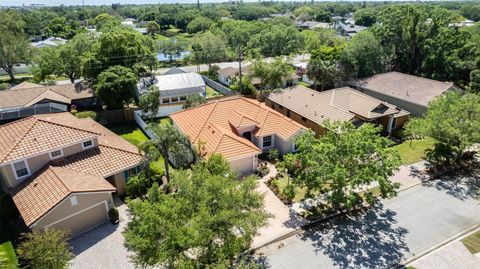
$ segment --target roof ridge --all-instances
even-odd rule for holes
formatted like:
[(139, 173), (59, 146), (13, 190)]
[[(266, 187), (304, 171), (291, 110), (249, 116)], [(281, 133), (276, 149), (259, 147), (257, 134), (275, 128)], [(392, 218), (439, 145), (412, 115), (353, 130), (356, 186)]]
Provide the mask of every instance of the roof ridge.
[(107, 145), (98, 143), (100, 144), (97, 146), (101, 147), (100, 146), (109, 148), (117, 150), (128, 153), (135, 155), (143, 156), (141, 155), (143, 154), (133, 152), (131, 151), (125, 150), (120, 148), (114, 147)]
[[(47, 88), (47, 90), (59, 95), (60, 95), (68, 99), (72, 100), (73, 99), (61, 93), (51, 89), (52, 88)], [(59, 86), (57, 85), (52, 85), (55, 86)]]
[[(38, 122), (40, 120), (32, 116), (30, 116), (21, 120), (28, 120), (26, 119), (34, 120), (36, 120), (35, 121), (26, 132), (24, 132), (22, 136), (18, 139), (10, 149), (4, 156), (0, 161), (0, 163), (4, 161), (9, 155), (12, 151), (23, 139), (33, 128)], [(12, 124), (18, 121), (13, 121), (15, 122), (11, 122)], [(6, 126), (5, 124), (4, 126)]]
[[(403, 75), (404, 75), (421, 79), (426, 80), (433, 81), (441, 83), (450, 85), (450, 87), (455, 85), (454, 84), (453, 82), (449, 82), (437, 80), (420, 76), (410, 74), (397, 71), (389, 71), (391, 72), (387, 72), (373, 75), (374, 76), (369, 76), (371, 77), (375, 76), (384, 75), (391, 73), (397, 73)], [(367, 78), (362, 78), (365, 79), (370, 77), (365, 77)]]
[(218, 103), (218, 101), (216, 101), (215, 103), (214, 101), (213, 107), (210, 111), (205, 121), (201, 127), (193, 140), (194, 141), (196, 141), (198, 137), (202, 131), (205, 127), (208, 122), (209, 124), (209, 119), (216, 107)]
[[(54, 168), (62, 168), (60, 167), (54, 167), (49, 164), (46, 170), (47, 170), (51, 169), (52, 173), (56, 174), (55, 175), (60, 181), (65, 188), (69, 191), (69, 194), (67, 194), (68, 197), (68, 195), (73, 192), (64, 182), (61, 177), (57, 174)], [(71, 171), (73, 170), (66, 169), (66, 170), (74, 172), (77, 172), (75, 171)]]
[(68, 125), (59, 123), (45, 119), (35, 117), (37, 116), (38, 115), (35, 115), (31, 117), (34, 117), (39, 121), (40, 121), (51, 124), (68, 128), (81, 131), (90, 133), (98, 135), (102, 135), (103, 134), (99, 133), (84, 129)]

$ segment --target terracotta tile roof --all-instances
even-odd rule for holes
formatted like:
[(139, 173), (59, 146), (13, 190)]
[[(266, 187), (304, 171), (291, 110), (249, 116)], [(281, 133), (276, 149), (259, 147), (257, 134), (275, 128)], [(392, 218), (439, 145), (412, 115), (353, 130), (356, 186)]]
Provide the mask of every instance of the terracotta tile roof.
[(385, 95), (390, 96), (427, 107), (429, 102), (454, 86), (453, 83), (447, 82), (443, 82), (407, 74), (396, 72), (388, 72), (361, 79), (351, 83), (352, 85), (368, 89), (375, 92), (378, 92)]
[(348, 87), (340, 88), (320, 92), (298, 85), (286, 89), (273, 92), (266, 97), (272, 101), (320, 125), (326, 120), (335, 121), (351, 121), (357, 118), (370, 121), (383, 116), (400, 113), (402, 110), (390, 104), (374, 98)]
[(255, 128), (252, 134), (256, 136), (261, 136), (275, 134), (285, 140), (289, 139), (298, 132), (305, 128), (299, 124), (257, 101), (240, 97), (222, 99), (193, 108), (171, 114), (172, 120), (179, 129), (188, 136), (192, 143), (197, 144), (201, 141), (206, 143), (205, 148), (208, 153), (218, 152), (224, 155), (227, 159), (250, 154), (256, 154), (261, 151), (246, 139), (237, 134), (235, 128), (238, 126), (245, 126), (251, 123), (255, 123)]
[(48, 151), (57, 148), (65, 147), (74, 143), (78, 143), (83, 140), (92, 139), (99, 136), (101, 134), (85, 130), (76, 128), (65, 125), (44, 120), (35, 115), (0, 126), (0, 164), (6, 162), (24, 158), (35, 154)]
[(142, 157), (140, 154), (102, 145), (98, 145), (100, 146), (68, 156), (53, 164), (56, 167), (61, 167), (70, 170), (80, 172), (105, 178), (114, 174), (118, 173), (127, 168), (137, 166), (140, 162)]
[(70, 104), (72, 100), (88, 98), (93, 97), (93, 90), (87, 85), (83, 83), (69, 84), (46, 86), (24, 82), (8, 90), (0, 91), (0, 109), (18, 107), (27, 107), (35, 104), (45, 99), (56, 101), (62, 103)]
[(27, 181), (18, 186), (12, 196), (14, 202), (27, 226), (30, 226), (51, 210), (54, 207), (66, 198), (72, 193), (85, 192), (116, 191), (114, 187), (102, 177), (90, 175), (69, 170), (59, 167), (47, 166), (36, 173)]
[(79, 119), (70, 113), (65, 112), (63, 113), (42, 114), (36, 115), (36, 118), (51, 122), (68, 126), (100, 134), (98, 138), (98, 144), (112, 147), (135, 153), (139, 153), (138, 148), (94, 120), (89, 118)]

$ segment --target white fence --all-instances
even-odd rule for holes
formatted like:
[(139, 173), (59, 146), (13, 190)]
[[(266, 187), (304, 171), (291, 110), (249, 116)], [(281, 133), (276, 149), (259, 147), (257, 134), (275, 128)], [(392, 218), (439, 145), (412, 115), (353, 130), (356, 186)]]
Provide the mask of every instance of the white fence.
[[(137, 110), (133, 112), (134, 115), (134, 119), (137, 124), (150, 139), (152, 139), (156, 136), (146, 127), (148, 127), (147, 123), (142, 119), (142, 112), (141, 110)], [(170, 163), (175, 167), (178, 167), (179, 165), (174, 155), (171, 155), (169, 158)], [(187, 158), (189, 163), (193, 162), (194, 157), (192, 153)]]
[(0, 120), (7, 120), (25, 117), (37, 114), (43, 114), (59, 112), (63, 112), (67, 111), (67, 105), (55, 103), (42, 103), (27, 107), (22, 107), (14, 108), (0, 109)]
[(231, 89), (228, 88), (215, 81), (214, 81), (207, 77), (203, 75), (202, 76), (202, 77), (204, 81), (208, 86), (221, 93), (228, 96), (234, 94)]

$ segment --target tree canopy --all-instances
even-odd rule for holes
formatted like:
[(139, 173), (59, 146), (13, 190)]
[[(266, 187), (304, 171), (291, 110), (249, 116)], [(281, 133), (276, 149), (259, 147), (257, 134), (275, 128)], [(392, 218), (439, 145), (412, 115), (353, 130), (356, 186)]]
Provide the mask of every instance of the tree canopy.
[(130, 104), (134, 99), (137, 82), (137, 77), (129, 68), (122, 66), (113, 66), (99, 74), (97, 82), (95, 85), (95, 92), (98, 99), (109, 109), (117, 109), (122, 108), (126, 105)]
[(189, 171), (181, 171), (174, 173), (169, 184), (171, 189), (177, 191), (166, 194), (159, 192), (157, 184), (150, 189), (147, 200), (133, 200), (128, 204), (132, 214), (132, 220), (128, 225), (124, 234), (127, 248), (134, 252), (133, 261), (140, 266), (149, 266), (160, 265), (172, 268), (225, 268), (231, 266), (238, 254), (249, 248), (250, 242), (257, 229), (266, 223), (267, 215), (263, 208), (263, 197), (255, 191), (256, 181), (252, 176), (240, 181), (236, 179), (236, 174), (231, 170), (227, 161), (220, 156), (214, 154), (204, 161), (197, 164)]
[(47, 229), (44, 231), (39, 232), (35, 231), (26, 234), (26, 240), (20, 244), (17, 250), (19, 257), (26, 261), (28, 264), (28, 268), (68, 268), (68, 264), (73, 255), (69, 250), (67, 239), (68, 234), (64, 231), (51, 229)]
[(408, 122), (405, 128), (408, 134), (427, 136), (434, 138), (436, 142), (437, 153), (443, 155), (445, 163), (455, 162), (458, 163), (462, 161), (462, 157), (465, 151), (475, 143), (480, 142), (480, 95), (471, 93), (463, 94), (456, 92), (448, 92), (448, 93), (432, 101), (429, 105), (427, 112), (423, 118), (415, 118)]
[(376, 127), (371, 124), (365, 124), (357, 129), (351, 122), (333, 123), (326, 121), (324, 124), (329, 131), (318, 139), (310, 131), (297, 139), (296, 144), (299, 151), (295, 158), (289, 158), (296, 163), (288, 165), (296, 167), (294, 183), (306, 188), (310, 195), (316, 192), (325, 193), (328, 200), (333, 208), (350, 208), (362, 201), (373, 203), (374, 199), (372, 185), (378, 185), (382, 197), (390, 197), (396, 194), (398, 184), (392, 183), (389, 179), (400, 166), (400, 158), (396, 149), (390, 147), (392, 142), (387, 138), (380, 135), (380, 127)]

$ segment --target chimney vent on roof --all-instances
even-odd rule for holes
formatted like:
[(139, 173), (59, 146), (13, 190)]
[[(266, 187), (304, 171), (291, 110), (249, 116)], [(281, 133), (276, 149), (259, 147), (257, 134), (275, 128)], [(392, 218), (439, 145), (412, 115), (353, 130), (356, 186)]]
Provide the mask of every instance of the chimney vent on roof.
[(33, 185), (35, 188), (38, 184), (38, 182), (36, 181), (35, 182), (34, 180)]

